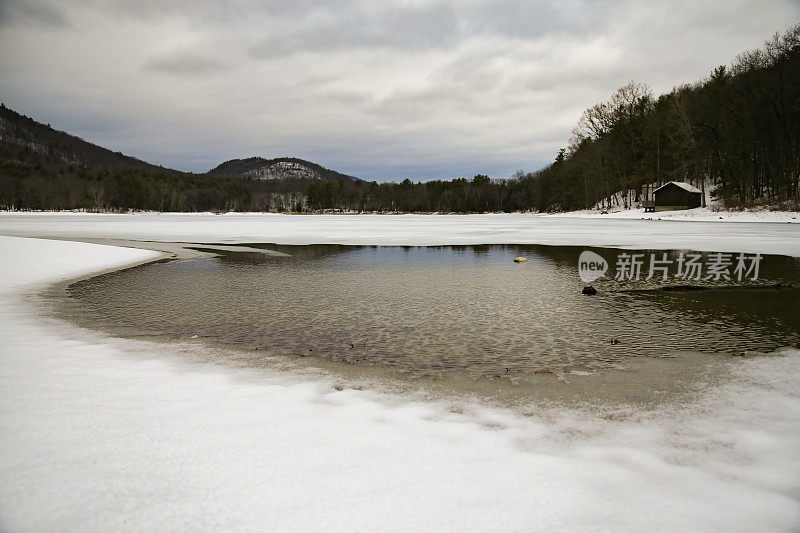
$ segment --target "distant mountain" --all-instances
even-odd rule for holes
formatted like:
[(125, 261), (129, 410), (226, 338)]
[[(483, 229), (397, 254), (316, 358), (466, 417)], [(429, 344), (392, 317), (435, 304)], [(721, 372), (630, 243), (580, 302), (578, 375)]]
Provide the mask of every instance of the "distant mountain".
[(208, 172), (209, 175), (229, 176), (234, 177), (245, 177), (257, 179), (298, 180), (315, 180), (331, 182), (336, 181), (359, 181), (357, 178), (328, 169), (314, 163), (300, 159), (287, 157), (271, 159), (267, 159), (260, 157), (250, 157), (252, 158), (228, 160)]
[(29, 117), (20, 114), (2, 105), (0, 109), (0, 161), (28, 164), (51, 165), (65, 164), (91, 168), (105, 168), (111, 170), (132, 169), (149, 170), (155, 172), (178, 172), (160, 167), (123, 154), (106, 149), (64, 132), (56, 130)]
[[(166, 173), (177, 175), (186, 173), (154, 165), (130, 156), (101, 147), (18, 113), (2, 105), (0, 109), (0, 162), (50, 166), (69, 165), (94, 169), (120, 170), (131, 169), (162, 174)], [(259, 156), (245, 159), (235, 159), (225, 162), (208, 172), (207, 176), (300, 182), (315, 181), (331, 182), (340, 181), (358, 181), (358, 179), (323, 167), (315, 163), (295, 158), (284, 158), (266, 159)]]

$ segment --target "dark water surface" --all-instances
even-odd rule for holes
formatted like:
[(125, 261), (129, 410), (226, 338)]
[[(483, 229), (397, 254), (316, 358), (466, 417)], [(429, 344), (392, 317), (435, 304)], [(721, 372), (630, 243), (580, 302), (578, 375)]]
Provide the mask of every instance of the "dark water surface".
[[(202, 338), (248, 351), (250, 364), (258, 364), (259, 354), (318, 358), (384, 368), (405, 376), (437, 378), (452, 375), (479, 379), (506, 378), (516, 382), (536, 380), (538, 375), (579, 376), (627, 368), (630, 361), (701, 354), (739, 355), (748, 352), (768, 352), (785, 346), (800, 346), (800, 292), (795, 289), (717, 290), (681, 292), (620, 292), (624, 289), (655, 288), (665, 282), (621, 282), (605, 279), (594, 282), (600, 294), (584, 297), (577, 269), (578, 255), (584, 248), (520, 245), (409, 247), (317, 245), (306, 246), (246, 245), (241, 252), (231, 245), (219, 250), (217, 257), (176, 260), (150, 264), (77, 282), (68, 287), (69, 314), (83, 322), (114, 332)], [(758, 283), (800, 283), (800, 261), (781, 256), (763, 256)], [(622, 250), (592, 248), (614, 265)], [(514, 264), (515, 256), (526, 256), (528, 263)]]

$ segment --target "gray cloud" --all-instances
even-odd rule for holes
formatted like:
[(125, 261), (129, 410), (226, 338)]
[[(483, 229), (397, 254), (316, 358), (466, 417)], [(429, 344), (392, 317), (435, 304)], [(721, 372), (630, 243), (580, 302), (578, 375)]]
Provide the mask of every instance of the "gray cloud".
[(355, 4), (340, 8), (339, 16), (330, 9), (308, 11), (297, 14), (295, 19), (282, 24), (250, 49), (251, 56), (258, 58), (266, 58), (308, 52), (314, 53), (339, 51), (355, 48), (401, 48), (407, 50), (416, 50), (451, 45), (459, 39), (459, 22), (451, 6), (443, 2), (422, 8), (414, 9), (400, 6), (390, 6), (379, 9), (366, 9)]
[(35, 25), (46, 26), (56, 28), (68, 28), (72, 26), (71, 22), (59, 7), (43, 1), (33, 0), (20, 0), (16, 2), (0, 1), (0, 25), (12, 25), (16, 24), (25, 25)]
[[(532, 170), (549, 162), (566, 142), (582, 110), (608, 97), (616, 88), (632, 79), (651, 84), (657, 93), (697, 79), (800, 18), (800, 4), (790, 0), (675, 1), (589, 0), (544, 1), (410, 0), (261, 1), (253, 0), (122, 0), (115, 2), (95, 0), (0, 2), (0, 92), (6, 105), (94, 142), (167, 166), (202, 172), (231, 157), (295, 155), (362, 177), (420, 178), (470, 176), (478, 171), (502, 178), (521, 168)], [(67, 25), (76, 31), (57, 31)]]
[(224, 72), (230, 69), (232, 65), (227, 65), (214, 59), (188, 54), (179, 54), (170, 56), (152, 59), (147, 61), (144, 66), (147, 69), (177, 75), (205, 75), (220, 72)]
[[(393, 4), (388, 2), (380, 4), (366, 4), (358, 2), (337, 2), (335, 6), (312, 9), (307, 7), (281, 11), (283, 22), (249, 50), (254, 57), (273, 57), (286, 54), (329, 52), (357, 48), (381, 48), (406, 50), (420, 50), (453, 46), (466, 39), (477, 37), (502, 36), (511, 39), (527, 39), (563, 30), (580, 31), (580, 25), (577, 20), (567, 21), (568, 10), (544, 1), (521, 2), (510, 0), (502, 0), (494, 2), (436, 1), (417, 4)], [(584, 4), (582, 10), (593, 11), (590, 4)]]

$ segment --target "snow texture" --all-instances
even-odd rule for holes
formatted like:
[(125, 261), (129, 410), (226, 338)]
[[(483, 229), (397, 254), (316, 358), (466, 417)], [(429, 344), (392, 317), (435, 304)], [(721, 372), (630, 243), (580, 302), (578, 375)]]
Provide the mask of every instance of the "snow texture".
[(742, 223), (777, 223), (800, 224), (800, 213), (792, 211), (748, 210), (734, 211), (703, 207), (681, 210), (650, 212), (645, 212), (643, 208), (635, 208), (593, 209), (546, 215), (555, 218), (581, 218), (604, 219), (636, 219), (665, 222), (674, 221), (683, 221), (723, 223), (737, 222)]
[[(210, 350), (198, 344), (163, 344), (103, 336), (45, 317), (30, 295), (48, 282), (154, 258), (154, 252), (74, 242), (0, 236), (0, 531), (341, 530), (506, 530), (791, 531), (800, 524), (800, 352), (788, 349), (776, 356), (735, 359), (725, 380), (710, 384), (691, 402), (647, 410), (631, 406), (622, 412), (540, 405), (524, 413), (466, 402), (417, 400), (368, 390), (337, 390), (332, 377), (266, 369), (233, 369), (188, 362), (177, 353)], [(329, 217), (236, 217), (98, 216), (58, 216), (2, 218), (3, 233), (13, 224), (32, 224), (28, 230), (123, 237), (219, 238), (236, 228), (231, 239), (291, 242), (380, 241), (411, 242), (457, 238), (513, 242), (524, 234), (529, 217), (482, 217), (472, 226), (468, 217), (411, 218)], [(761, 230), (756, 239), (761, 252), (772, 251), (788, 234)], [(675, 230), (673, 246), (683, 245), (700, 224), (664, 224)], [(600, 242), (622, 227), (599, 226)], [(562, 239), (572, 242), (587, 236), (564, 230)], [(618, 243), (633, 244), (639, 237), (618, 234)], [(670, 234), (656, 232), (664, 245)]]
[(700, 189), (689, 184), (684, 182), (672, 181), (668, 183), (657, 188), (652, 192), (657, 192), (665, 187), (670, 184), (673, 184), (689, 192), (702, 193)]

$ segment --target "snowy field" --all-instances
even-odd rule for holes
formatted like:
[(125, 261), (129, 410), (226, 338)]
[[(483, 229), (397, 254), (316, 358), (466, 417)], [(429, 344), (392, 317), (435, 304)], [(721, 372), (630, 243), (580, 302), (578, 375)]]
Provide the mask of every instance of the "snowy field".
[[(339, 389), (331, 376), (275, 370), (233, 369), (189, 362), (177, 353), (210, 350), (198, 344), (163, 344), (102, 336), (46, 317), (31, 295), (52, 282), (156, 258), (156, 252), (75, 242), (0, 236), (0, 531), (234, 530), (516, 530), (791, 531), (800, 528), (800, 352), (790, 349), (769, 357), (735, 358), (727, 380), (709, 385), (687, 404), (613, 411), (543, 405), (519, 412), (454, 400), (424, 401), (367, 390)], [(776, 253), (800, 256), (799, 228), (788, 224), (740, 224), (575, 220), (512, 215), (433, 217), (416, 216), (146, 215), (2, 215), (0, 234), (73, 238), (115, 238), (225, 242), (441, 244), (504, 242), (668, 247)]]

